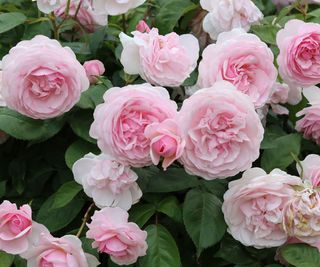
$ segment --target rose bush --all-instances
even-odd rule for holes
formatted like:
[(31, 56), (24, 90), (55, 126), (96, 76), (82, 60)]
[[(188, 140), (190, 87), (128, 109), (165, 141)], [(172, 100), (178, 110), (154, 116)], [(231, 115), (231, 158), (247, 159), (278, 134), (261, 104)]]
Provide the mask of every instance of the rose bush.
[(0, 0), (0, 267), (115, 267), (120, 266), (143, 267), (320, 267), (320, 0), (57, 0)]

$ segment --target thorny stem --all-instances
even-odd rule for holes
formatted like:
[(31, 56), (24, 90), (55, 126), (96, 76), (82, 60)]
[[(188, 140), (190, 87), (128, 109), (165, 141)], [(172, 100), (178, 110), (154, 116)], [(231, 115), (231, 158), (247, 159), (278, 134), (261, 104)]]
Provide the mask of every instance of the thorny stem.
[(93, 203), (92, 203), (87, 210), (82, 220), (83, 220), (83, 221), (76, 235), (78, 237), (80, 237), (85, 226), (89, 218), (90, 211), (91, 211), (95, 204)]

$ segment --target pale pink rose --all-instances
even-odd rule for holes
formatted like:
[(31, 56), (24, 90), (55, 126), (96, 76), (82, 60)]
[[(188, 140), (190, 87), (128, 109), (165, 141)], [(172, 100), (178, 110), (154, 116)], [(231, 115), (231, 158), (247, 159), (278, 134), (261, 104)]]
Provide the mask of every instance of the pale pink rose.
[(5, 101), (2, 95), (2, 77), (1, 64), (1, 60), (0, 63), (0, 107), (5, 107), (6, 105)]
[(136, 26), (136, 30), (143, 33), (144, 32), (150, 32), (150, 30), (151, 30), (147, 24), (144, 20), (141, 20)]
[(95, 240), (92, 244), (93, 248), (98, 248), (98, 251), (102, 253), (106, 253), (110, 255), (112, 261), (119, 265), (127, 265), (135, 263), (138, 257), (146, 255), (147, 245), (146, 241), (147, 233), (146, 231), (142, 231), (135, 223), (128, 222), (128, 218), (129, 216), (127, 212), (119, 208), (106, 208), (95, 212), (92, 218), (92, 222), (87, 225), (89, 229), (86, 235), (89, 239)]
[[(69, 9), (69, 15), (73, 17), (77, 14), (76, 19), (88, 32), (94, 32), (98, 25), (99, 26), (106, 26), (108, 22), (108, 14), (100, 13), (96, 12), (93, 8), (92, 4), (92, 0), (71, 0), (70, 6)], [(60, 17), (64, 17), (67, 3), (67, 0), (60, 0), (61, 4), (54, 11), (55, 16)], [(81, 4), (78, 11), (77, 10), (80, 3), (81, 1)]]
[(320, 193), (314, 190), (310, 189), (306, 189), (297, 193), (290, 201), (286, 206), (284, 210), (284, 215), (283, 226), (286, 232), (290, 237), (294, 237), (312, 246), (317, 247), (320, 251)]
[(283, 215), (283, 211), (287, 203), (295, 194), (294, 186), (301, 185), (302, 183), (299, 177), (291, 176), (284, 172), (278, 169), (273, 170), (270, 174), (259, 168), (253, 168), (246, 171), (243, 175), (241, 179), (233, 181), (229, 183), (229, 189), (224, 196), (224, 202), (222, 208), (226, 222), (228, 226), (228, 232), (237, 240), (246, 246), (253, 246), (260, 249), (262, 248), (277, 247), (283, 245), (287, 240), (287, 235), (282, 227)]
[(140, 84), (138, 85), (131, 85), (120, 88), (116, 87), (110, 89), (105, 93), (104, 98), (105, 103), (98, 106), (94, 113), (94, 121), (91, 126), (90, 133), (91, 137), (97, 139), (99, 148), (106, 154), (109, 154), (120, 162), (136, 167), (141, 167), (151, 165), (152, 161), (150, 155), (150, 140), (144, 136), (145, 127), (153, 123), (158, 123), (170, 118), (174, 118), (177, 113), (177, 103), (171, 100), (168, 92), (165, 88), (159, 87), (154, 87), (149, 84)]
[(84, 67), (88, 78), (91, 84), (93, 84), (97, 82), (97, 76), (101, 76), (105, 72), (105, 68), (102, 62), (98, 60), (92, 60), (84, 62), (83, 67)]
[(143, 4), (146, 0), (94, 0), (93, 2), (93, 6), (96, 11), (99, 12), (111, 15), (118, 15), (127, 13), (130, 9), (133, 9)]
[(261, 107), (266, 103), (271, 93), (272, 88), (277, 78), (277, 71), (273, 63), (274, 58), (273, 54), (266, 44), (261, 41), (257, 36), (247, 33), (241, 29), (235, 29), (230, 32), (220, 34), (216, 44), (209, 45), (203, 52), (203, 58), (199, 66), (198, 86), (201, 88), (207, 88), (211, 86), (217, 81), (223, 80), (231, 82), (240, 91), (246, 94), (250, 97), (256, 108)]
[(0, 250), (4, 251), (11, 254), (19, 254), (25, 252), (29, 247), (29, 236), (32, 231), (32, 213), (31, 209), (29, 205), (23, 205), (18, 209), (16, 205), (11, 203), (8, 201), (4, 201), (0, 206)]
[(21, 257), (27, 260), (27, 266), (34, 267), (95, 267), (99, 265), (98, 260), (92, 255), (84, 253), (82, 248), (82, 244), (79, 238), (75, 236), (67, 235), (60, 238), (56, 238), (52, 236), (48, 231), (41, 231), (37, 241), (34, 244), (27, 252), (21, 255)]
[(233, 85), (224, 81), (216, 83), (210, 88), (200, 90), (184, 101), (178, 116), (178, 124), (182, 129), (186, 143), (186, 147), (180, 160), (188, 173), (197, 175), (209, 180), (217, 178), (224, 178), (232, 176), (251, 167), (252, 163), (259, 157), (259, 150), (264, 131), (260, 120), (249, 97), (235, 89)]
[(306, 23), (302, 21), (294, 19), (287, 22), (284, 28), (277, 33), (277, 44), (280, 50), (280, 53), (277, 59), (280, 74), (285, 82), (300, 86), (309, 86), (318, 84), (320, 81), (320, 60), (319, 56), (320, 46), (320, 25), (316, 23)]
[(37, 5), (39, 10), (46, 14), (48, 14), (53, 11), (60, 6), (62, 1), (60, 0), (37, 0)]
[(185, 146), (185, 142), (180, 128), (176, 122), (172, 119), (168, 119), (160, 123), (155, 123), (150, 125), (146, 127), (145, 132), (145, 136), (151, 141), (150, 146), (150, 153), (153, 164), (158, 165), (161, 157), (165, 158), (164, 159), (162, 165), (163, 169), (165, 170), (176, 160), (181, 157)]
[(256, 5), (250, 0), (201, 0), (200, 3), (203, 9), (207, 10), (209, 12), (204, 19), (203, 24), (203, 28), (210, 36), (212, 40), (217, 40), (219, 34), (223, 32), (228, 32), (235, 28), (241, 28), (248, 32), (252, 24), (256, 24), (263, 19), (263, 15)]
[(315, 188), (320, 187), (320, 155), (310, 154), (302, 161), (301, 160), (302, 170), (299, 164), (296, 165), (298, 171), (301, 176), (302, 174), (302, 178), (307, 181)]
[(31, 40), (19, 42), (3, 59), (2, 64), (3, 71), (2, 76), (2, 93), (8, 107), (17, 111), (27, 116), (37, 119), (44, 119), (56, 117), (68, 111), (79, 101), (81, 92), (89, 88), (89, 81), (83, 67), (77, 60), (75, 55), (69, 47), (63, 48), (58, 41), (50, 39), (44, 36), (38, 35)]
[(72, 169), (74, 176), (76, 182), (82, 185), (86, 194), (90, 197), (92, 197), (96, 205), (101, 208), (106, 207), (119, 207), (128, 211), (132, 205), (138, 202), (142, 195), (142, 193), (136, 181), (138, 178), (137, 174), (128, 167), (122, 164), (113, 159), (109, 156), (104, 154), (97, 156), (91, 153), (89, 153), (82, 158), (75, 162)]
[(296, 122), (296, 127), (295, 127), (297, 131), (303, 133), (304, 138), (309, 139), (313, 139), (318, 144), (320, 144), (320, 89), (315, 86), (311, 86), (313, 87), (304, 88), (303, 93), (309, 102), (310, 106), (305, 108), (296, 114), (297, 117), (305, 116)]
[(145, 80), (151, 84), (165, 86), (180, 86), (189, 76), (196, 67), (199, 54), (199, 44), (197, 39), (191, 34), (185, 34), (180, 36), (173, 32), (164, 36), (159, 34), (157, 28), (152, 28), (151, 30), (143, 33), (139, 31), (132, 32), (133, 38), (123, 33), (120, 34), (120, 38), (123, 48), (120, 61), (124, 67), (125, 72), (132, 75), (139, 74)]

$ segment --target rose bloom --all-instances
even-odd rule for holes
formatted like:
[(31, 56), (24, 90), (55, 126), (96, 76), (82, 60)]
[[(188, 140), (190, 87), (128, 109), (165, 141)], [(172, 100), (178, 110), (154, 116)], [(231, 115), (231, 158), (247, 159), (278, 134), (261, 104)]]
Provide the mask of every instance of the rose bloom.
[(284, 210), (284, 215), (283, 226), (286, 232), (290, 237), (294, 237), (301, 241), (318, 248), (320, 251), (320, 193), (314, 190), (310, 189), (306, 189), (301, 192), (298, 192), (290, 201), (286, 206)]
[[(108, 14), (100, 13), (94, 10), (92, 4), (92, 0), (75, 0), (71, 0), (69, 11), (69, 15), (71, 16), (75, 16), (76, 12), (77, 12), (76, 20), (89, 32), (94, 32), (98, 25), (99, 26), (106, 26), (108, 22)], [(64, 17), (67, 3), (67, 0), (59, 0), (61, 1), (61, 3), (58, 8), (55, 9), (54, 12), (57, 17)], [(78, 12), (77, 11), (80, 1), (81, 1), (81, 4), (79, 9)]]
[(217, 40), (219, 34), (223, 32), (227, 32), (235, 28), (241, 28), (245, 30), (245, 31), (249, 31), (252, 24), (257, 24), (263, 17), (263, 15), (256, 5), (250, 0), (200, 0), (200, 3), (203, 9), (207, 10), (209, 12), (204, 19), (203, 23), (203, 27), (204, 31), (208, 33), (213, 40)]
[(277, 33), (277, 44), (280, 50), (280, 53), (277, 59), (280, 74), (285, 82), (299, 86), (303, 86), (304, 87), (318, 84), (320, 81), (320, 60), (319, 56), (320, 46), (320, 25), (316, 23), (307, 23), (295, 19), (287, 22), (284, 28)]
[(97, 81), (97, 76), (101, 76), (105, 72), (105, 68), (102, 62), (98, 60), (92, 60), (84, 62), (83, 67), (84, 67), (88, 78), (91, 84), (95, 84)]
[(315, 188), (320, 187), (320, 155), (310, 154), (302, 161), (301, 162), (301, 166), (302, 164), (303, 172), (299, 164), (296, 165), (298, 171), (301, 176), (302, 174), (302, 178), (310, 184)]
[(305, 116), (296, 122), (296, 127), (295, 127), (297, 131), (303, 133), (304, 138), (314, 140), (318, 144), (320, 144), (320, 89), (315, 86), (311, 86), (313, 87), (304, 88), (303, 93), (309, 102), (310, 106), (305, 108), (296, 114), (297, 117)]
[(132, 205), (138, 202), (142, 195), (142, 193), (136, 182), (138, 178), (137, 174), (130, 169), (130, 167), (124, 165), (111, 158), (110, 156), (102, 154), (98, 156), (91, 153), (89, 153), (79, 160), (75, 162), (72, 169), (76, 182), (82, 185), (86, 194), (90, 197), (92, 197), (96, 205), (100, 208), (110, 206), (119, 207), (128, 211)]
[(267, 101), (277, 77), (277, 71), (273, 63), (274, 58), (273, 54), (266, 44), (261, 41), (258, 37), (252, 34), (248, 34), (241, 29), (235, 29), (230, 32), (220, 34), (216, 44), (209, 45), (203, 52), (203, 58), (199, 66), (198, 86), (201, 88), (207, 88), (213, 85), (216, 81), (225, 80), (231, 82), (240, 91), (246, 94), (250, 97), (256, 108), (263, 106)]
[(37, 6), (40, 11), (46, 14), (48, 14), (53, 11), (61, 5), (62, 0), (37, 0)]
[(4, 201), (0, 206), (0, 250), (4, 251), (11, 254), (19, 254), (26, 251), (29, 246), (29, 236), (32, 230), (32, 213), (31, 209), (29, 205), (23, 205), (18, 209), (16, 205), (11, 203), (8, 201)]
[(38, 35), (31, 40), (18, 43), (15, 47), (11, 49), (8, 55), (3, 58), (2, 65), (3, 70), (2, 83), (2, 93), (8, 107), (17, 111), (27, 116), (37, 119), (44, 119), (56, 117), (68, 111), (79, 101), (81, 92), (89, 88), (89, 81), (83, 67), (77, 60), (75, 55), (70, 48), (63, 48), (58, 41), (50, 39), (44, 36)]
[(227, 82), (223, 81), (216, 83), (210, 88), (200, 90), (184, 101), (178, 116), (178, 123), (182, 129), (186, 143), (184, 152), (180, 160), (188, 173), (197, 175), (209, 180), (217, 178), (223, 178), (233, 176), (251, 167), (252, 163), (259, 157), (259, 150), (264, 131), (258, 115), (255, 111), (254, 107), (248, 96), (236, 90), (234, 86)]
[(157, 85), (174, 87), (175, 86), (180, 86), (189, 76), (196, 67), (199, 54), (199, 44), (197, 39), (191, 34), (185, 34), (180, 36), (173, 32), (164, 36), (159, 34), (157, 28), (153, 28), (149, 31), (143, 32), (136, 31), (132, 32), (133, 38), (123, 33), (120, 34), (120, 38), (123, 48), (120, 61), (124, 67), (125, 72), (132, 75), (139, 74), (143, 79), (152, 84)]
[(153, 164), (158, 165), (161, 157), (164, 158), (162, 166), (165, 170), (176, 160), (182, 155), (185, 146), (185, 142), (182, 137), (183, 135), (177, 123), (172, 119), (168, 119), (160, 123), (155, 123), (148, 126), (145, 131), (145, 136), (151, 140), (150, 149), (150, 153)]
[(159, 123), (169, 118), (174, 118), (177, 113), (177, 103), (171, 100), (168, 92), (165, 88), (159, 87), (154, 87), (149, 84), (141, 84), (137, 85), (131, 85), (120, 88), (115, 87), (110, 89), (105, 93), (104, 98), (105, 103), (98, 105), (94, 113), (94, 121), (90, 128), (90, 136), (98, 140), (98, 145), (102, 152), (109, 155), (121, 162), (136, 167), (148, 166), (152, 164), (150, 153), (150, 140), (144, 136), (145, 127), (153, 123)]
[(146, 231), (142, 231), (135, 223), (128, 222), (128, 213), (120, 208), (106, 208), (95, 212), (92, 218), (92, 222), (88, 226), (87, 238), (95, 240), (92, 244), (93, 248), (98, 248), (99, 253), (106, 253), (110, 255), (112, 261), (119, 265), (127, 265), (135, 263), (138, 257), (146, 255), (147, 245), (146, 241), (147, 233)]
[(225, 194), (222, 209), (228, 228), (229, 233), (237, 240), (246, 246), (253, 246), (257, 248), (279, 247), (287, 241), (287, 235), (282, 227), (283, 213), (284, 208), (287, 203), (295, 194), (293, 187), (302, 184), (300, 178), (292, 176), (278, 169), (273, 170), (270, 174), (259, 168), (253, 168), (246, 171), (243, 175), (241, 179), (233, 181), (229, 183), (229, 189)]
[(84, 253), (82, 248), (82, 244), (79, 238), (75, 236), (67, 235), (60, 238), (54, 238), (47, 230), (39, 233), (38, 239), (29, 250), (21, 255), (21, 257), (27, 260), (27, 266), (38, 267), (72, 267), (95, 267), (99, 265), (98, 260), (92, 255)]
[(96, 11), (99, 12), (111, 15), (118, 15), (127, 13), (130, 9), (133, 9), (143, 4), (146, 0), (94, 0), (93, 2), (93, 6)]

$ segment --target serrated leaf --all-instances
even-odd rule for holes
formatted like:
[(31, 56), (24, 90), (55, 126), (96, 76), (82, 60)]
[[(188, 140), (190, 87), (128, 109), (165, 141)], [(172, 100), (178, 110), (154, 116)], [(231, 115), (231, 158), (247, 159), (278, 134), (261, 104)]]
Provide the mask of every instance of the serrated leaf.
[(182, 209), (178, 200), (175, 196), (170, 196), (160, 201), (157, 205), (157, 211), (161, 212), (161, 213), (165, 214), (169, 217), (178, 222), (182, 223)]
[(82, 190), (82, 186), (78, 184), (74, 181), (70, 181), (62, 185), (54, 195), (54, 201), (51, 207), (51, 209), (58, 209), (64, 207), (72, 201), (78, 193)]
[(27, 18), (24, 14), (17, 12), (13, 12), (9, 13), (6, 13), (0, 14), (0, 33), (3, 33), (12, 29), (25, 22)]
[(13, 262), (13, 261), (15, 257), (16, 256), (10, 255), (4, 252), (0, 252), (0, 267), (10, 267)]
[(199, 189), (193, 189), (188, 192), (183, 207), (183, 220), (187, 231), (192, 240), (197, 248), (199, 257), (204, 248), (205, 249), (214, 245), (220, 241), (224, 235), (227, 229), (221, 209), (222, 204), (220, 200), (214, 195), (208, 192), (204, 192)]
[(154, 205), (150, 204), (136, 204), (131, 208), (129, 212), (130, 216), (130, 221), (134, 222), (135, 223), (140, 227), (142, 228), (147, 222), (155, 213), (156, 210)]
[(320, 253), (318, 249), (304, 244), (291, 244), (293, 245), (288, 245), (282, 248), (281, 250), (281, 254), (282, 256), (287, 262), (296, 267), (319, 267), (320, 265)]

